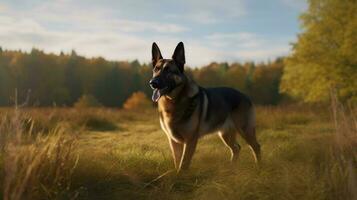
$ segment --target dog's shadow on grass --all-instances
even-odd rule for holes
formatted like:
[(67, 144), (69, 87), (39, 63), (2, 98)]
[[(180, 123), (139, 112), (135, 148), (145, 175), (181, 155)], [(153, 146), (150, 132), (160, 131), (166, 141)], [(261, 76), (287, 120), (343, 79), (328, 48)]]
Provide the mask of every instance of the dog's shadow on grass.
[(211, 178), (211, 174), (206, 171), (204, 173), (196, 171), (191, 171), (189, 170), (185, 171), (181, 171), (179, 174), (175, 169), (171, 169), (157, 176), (157, 177), (142, 184), (141, 186), (142, 190), (165, 190), (168, 192), (177, 192), (190, 193), (194, 191), (196, 189), (205, 181)]

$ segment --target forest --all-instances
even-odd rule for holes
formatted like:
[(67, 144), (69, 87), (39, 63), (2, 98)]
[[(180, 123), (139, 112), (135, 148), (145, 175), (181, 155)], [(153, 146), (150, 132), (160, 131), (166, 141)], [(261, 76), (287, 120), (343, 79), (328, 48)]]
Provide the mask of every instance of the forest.
[[(78, 99), (84, 95), (89, 95), (94, 97), (101, 105), (109, 107), (121, 107), (127, 98), (134, 92), (142, 91), (150, 98), (151, 92), (148, 82), (152, 75), (152, 68), (151, 64), (142, 64), (137, 61), (108, 61), (101, 57), (93, 58), (86, 58), (77, 54), (74, 49), (70, 55), (61, 53), (61, 55), (49, 54), (37, 49), (33, 49), (29, 53), (20, 51), (0, 50), (0, 106), (9, 106), (14, 105), (15, 91), (17, 91), (17, 100), (29, 106), (72, 106)], [(283, 67), (283, 58), (278, 58), (272, 62), (258, 63), (251, 62), (239, 63), (212, 63), (206, 66), (194, 68), (186, 67), (186, 73), (190, 75), (201, 85), (206, 87), (229, 86), (240, 90), (251, 96), (255, 103), (260, 104), (277, 104), (282, 100), (282, 96), (279, 92), (279, 88)]]

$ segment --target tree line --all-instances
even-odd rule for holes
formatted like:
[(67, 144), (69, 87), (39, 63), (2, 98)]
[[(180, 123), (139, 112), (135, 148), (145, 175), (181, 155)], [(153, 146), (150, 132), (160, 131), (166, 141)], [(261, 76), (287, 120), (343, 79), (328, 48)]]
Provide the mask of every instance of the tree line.
[[(30, 106), (71, 106), (84, 95), (90, 95), (97, 99), (102, 105), (110, 107), (121, 107), (127, 98), (133, 93), (137, 91), (143, 91), (147, 96), (151, 96), (151, 90), (148, 84), (149, 79), (151, 78), (152, 68), (151, 64), (141, 64), (136, 60), (131, 62), (125, 61), (108, 61), (101, 57), (93, 58), (86, 58), (79, 55), (74, 51), (69, 54), (49, 54), (37, 49), (32, 49), (30, 53), (19, 51), (4, 50), (0, 49), (0, 106), (9, 106), (14, 105), (15, 99), (15, 91), (17, 91), (17, 98), (19, 102), (25, 102)], [(254, 102), (258, 104), (277, 104), (281, 100), (282, 96), (279, 92), (279, 88), (283, 67), (283, 59), (279, 58), (272, 62), (260, 63), (249, 62), (243, 63), (212, 63), (206, 66), (195, 68), (186, 67), (186, 73), (194, 78), (197, 83), (205, 87), (228, 86), (236, 88), (250, 95)]]

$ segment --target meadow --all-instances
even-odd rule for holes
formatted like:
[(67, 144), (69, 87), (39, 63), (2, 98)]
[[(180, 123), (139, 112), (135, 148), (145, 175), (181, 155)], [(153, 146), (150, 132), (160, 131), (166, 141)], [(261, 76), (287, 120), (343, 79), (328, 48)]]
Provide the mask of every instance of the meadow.
[(333, 106), (318, 106), (294, 105), (257, 107), (257, 135), (262, 147), (262, 162), (260, 166), (256, 165), (250, 150), (243, 140), (237, 137), (242, 149), (238, 163), (233, 164), (229, 162), (229, 151), (215, 134), (200, 139), (190, 170), (176, 175), (166, 135), (160, 129), (157, 111), (153, 108), (138, 110), (129, 110), (98, 108), (77, 109), (73, 108), (0, 108), (1, 158), (0, 162), (1, 174), (1, 195), (4, 200), (29, 199), (203, 199), (342, 199), (356, 199), (356, 165), (357, 125), (352, 111), (335, 102)]

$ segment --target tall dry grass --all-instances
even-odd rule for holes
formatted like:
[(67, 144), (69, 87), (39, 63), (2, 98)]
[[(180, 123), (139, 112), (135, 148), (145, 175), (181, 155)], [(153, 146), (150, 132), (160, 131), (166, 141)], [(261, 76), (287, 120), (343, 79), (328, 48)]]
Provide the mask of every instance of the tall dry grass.
[[(336, 194), (335, 198), (353, 199), (357, 199), (357, 122), (355, 112), (356, 114), (357, 109), (350, 105), (345, 105), (338, 101), (337, 96), (332, 94), (331, 97), (331, 109), (335, 130), (334, 139), (335, 145), (331, 152), (332, 162), (332, 166), (329, 166), (328, 177), (327, 183), (331, 189), (337, 191), (333, 191), (333, 194)], [(341, 194), (345, 194), (347, 196), (341, 196)]]
[[(175, 199), (332, 199), (356, 199), (356, 132), (357, 128), (355, 113), (352, 108), (344, 106), (336, 100), (332, 103), (330, 116), (327, 109), (302, 106), (257, 107), (257, 134), (263, 150), (263, 162), (261, 167), (257, 169), (247, 145), (239, 137), (238, 139), (242, 147), (239, 163), (233, 166), (229, 162), (229, 153), (217, 136), (211, 136), (201, 139), (190, 170), (181, 175), (171, 174), (156, 180), (158, 176), (174, 168), (166, 137), (159, 127), (157, 112), (152, 110), (138, 112), (112, 109), (28, 108), (17, 111), (6, 109), (0, 111), (5, 116), (0, 119), (0, 135), (1, 139), (0, 164), (4, 199)], [(112, 129), (106, 128), (108, 124), (117, 127)]]
[[(13, 113), (2, 113), (0, 127), (1, 149), (2, 185), (2, 195), (4, 200), (37, 199), (55, 199), (64, 198), (68, 199), (73, 197), (77, 194), (68, 192), (71, 186), (71, 178), (78, 160), (75, 147), (77, 138), (73, 135), (66, 134), (66, 129), (62, 127), (58, 126), (46, 132), (46, 134), (42, 131), (34, 131), (35, 122), (25, 118), (22, 114), (21, 110), (16, 109), (11, 111)], [(29, 128), (26, 128), (26, 124), (30, 124)]]

